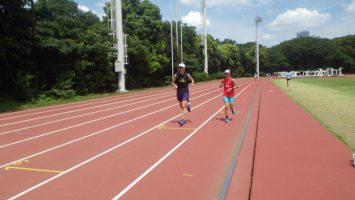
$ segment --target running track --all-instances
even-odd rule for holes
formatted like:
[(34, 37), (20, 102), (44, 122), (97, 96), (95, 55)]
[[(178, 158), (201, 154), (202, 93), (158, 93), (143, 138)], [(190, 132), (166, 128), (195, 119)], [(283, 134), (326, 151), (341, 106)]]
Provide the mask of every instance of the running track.
[[(282, 115), (270, 114), (268, 105), (279, 103), (274, 98), (284, 101), (290, 101), (267, 80), (237, 79), (240, 86), (237, 91), (237, 114), (228, 125), (223, 122), (221, 91), (217, 81), (199, 84), (191, 88), (191, 101), (194, 109), (188, 116), (190, 122), (182, 128), (177, 125), (180, 113), (175, 97), (175, 91), (170, 88), (154, 89), (88, 101), (4, 114), (0, 114), (0, 199), (155, 199), (183, 200), (230, 199), (292, 199), (296, 190), (303, 195), (303, 199), (315, 199), (296, 188), (303, 185), (300, 172), (294, 173), (295, 184), (291, 187), (294, 191), (284, 190), (284, 180), (275, 178), (282, 169), (282, 160), (269, 160), (268, 153), (279, 156), (277, 152), (273, 152), (275, 141), (280, 142), (278, 147), (282, 149), (282, 141), (274, 138), (283, 138), (278, 133), (283, 133), (285, 126), (280, 126), (279, 132), (272, 128), (277, 120), (288, 119)], [(328, 139), (336, 142), (324, 144), (338, 149), (336, 164), (342, 162), (349, 151), (329, 134)], [(347, 162), (345, 168), (333, 168), (343, 172), (341, 176), (336, 176), (331, 180), (345, 180), (347, 184), (352, 183), (353, 172)], [(322, 134), (325, 130), (310, 117), (301, 116), (309, 121), (309, 126), (316, 126), (315, 132)], [(314, 134), (307, 144), (312, 148), (312, 144), (318, 141), (320, 135)], [(353, 187), (345, 187), (346, 198), (354, 194)], [(297, 117), (303, 112), (291, 106), (292, 110), (276, 113), (281, 113), (298, 111)], [(317, 178), (324, 182), (323, 178), (315, 175), (313, 182), (317, 184)], [(324, 148), (320, 142), (316, 147)], [(275, 91), (275, 95), (270, 95), (270, 91)], [(278, 183), (277, 189), (271, 186)], [(328, 186), (327, 191), (333, 192)], [(277, 164), (279, 168), (271, 167)], [(294, 149), (300, 147), (295, 144)], [(291, 134), (287, 138), (295, 136)]]
[(41, 199), (45, 198), (56, 199), (121, 199), (209, 199), (218, 196), (222, 188), (229, 161), (229, 156), (233, 152), (238, 130), (247, 110), (250, 100), (255, 93), (258, 83), (252, 79), (237, 79), (240, 86), (237, 92), (238, 110), (237, 117), (227, 126), (223, 121), (221, 94), (218, 82), (201, 83), (191, 88), (192, 113), (187, 116), (190, 122), (182, 128), (177, 126), (180, 112), (175, 96), (175, 91), (171, 88), (156, 89), (83, 102), (4, 114), (0, 115), (0, 176), (1, 182), (0, 199)]

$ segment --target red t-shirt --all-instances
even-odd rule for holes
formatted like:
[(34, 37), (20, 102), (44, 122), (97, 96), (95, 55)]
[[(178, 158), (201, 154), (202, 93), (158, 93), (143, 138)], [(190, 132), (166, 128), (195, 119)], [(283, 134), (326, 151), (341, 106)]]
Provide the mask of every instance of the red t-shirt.
[[(235, 95), (234, 87), (235, 87), (234, 83), (232, 78), (225, 78), (222, 82), (222, 83), (224, 87), (224, 91), (223, 95), (227, 97), (234, 97)], [(230, 91), (228, 90), (231, 89)]]

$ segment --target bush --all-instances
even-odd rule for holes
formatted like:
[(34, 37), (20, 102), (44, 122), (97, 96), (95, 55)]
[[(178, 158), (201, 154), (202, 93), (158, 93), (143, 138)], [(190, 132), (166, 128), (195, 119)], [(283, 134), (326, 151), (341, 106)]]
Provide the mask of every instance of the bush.
[(224, 77), (224, 72), (220, 72), (222, 71), (212, 74), (209, 75), (210, 80), (214, 80), (223, 79)]
[(194, 77), (195, 82), (203, 82), (211, 80), (209, 79), (209, 75), (205, 73), (201, 72), (196, 72), (192, 73), (192, 75), (193, 79)]
[(74, 84), (73, 80), (75, 76), (75, 74), (74, 72), (70, 72), (61, 76), (55, 85), (51, 90), (46, 93), (46, 96), (53, 97), (58, 99), (63, 98), (68, 98), (72, 97), (76, 95), (76, 91), (73, 89), (72, 88)]
[(34, 88), (32, 83), (33, 83), (34, 76), (27, 73), (26, 74), (21, 71), (20, 71), (16, 74), (15, 85), (16, 96), (18, 100), (25, 101), (29, 100), (33, 97), (34, 93)]

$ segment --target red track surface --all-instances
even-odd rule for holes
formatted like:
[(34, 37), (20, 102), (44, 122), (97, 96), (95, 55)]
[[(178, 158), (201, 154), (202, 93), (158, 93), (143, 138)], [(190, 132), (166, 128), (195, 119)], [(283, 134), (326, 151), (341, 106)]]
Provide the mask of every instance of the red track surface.
[[(199, 84), (191, 89), (192, 113), (188, 115), (190, 122), (182, 128), (177, 125), (180, 112), (176, 102), (174, 89), (167, 88), (138, 92), (96, 100), (5, 114), (0, 115), (0, 199), (144, 199), (217, 199), (225, 197), (247, 199), (252, 185), (252, 199), (289, 199), (297, 190), (307, 197), (303, 190), (307, 191), (325, 178), (319, 169), (314, 169), (319, 165), (328, 170), (331, 180), (345, 180), (349, 183), (355, 181), (353, 168), (344, 160), (349, 151), (316, 122), (295, 105), (287, 107), (290, 111), (275, 108), (279, 101), (291, 101), (266, 80), (258, 81), (251, 79), (238, 79), (237, 115), (228, 125), (223, 122), (221, 95), (222, 91), (218, 87), (218, 82)], [(335, 153), (330, 149), (337, 148), (336, 159), (330, 161), (340, 168), (332, 167), (322, 162), (309, 160), (315, 153), (305, 157), (296, 157), (297, 161), (306, 159), (306, 167), (312, 167), (311, 172), (317, 171), (320, 175), (312, 177), (312, 185), (300, 184), (300, 173), (308, 170), (294, 170), (305, 167), (296, 162), (286, 164), (284, 159), (289, 158), (278, 151), (279, 146), (284, 151), (283, 142), (277, 138), (297, 140), (301, 137), (290, 132), (280, 137), (279, 132), (269, 133), (275, 125), (283, 132), (286, 126), (278, 126), (277, 118), (288, 119), (281, 114), (286, 113), (298, 112), (295, 117), (311, 121), (306, 125), (321, 127), (315, 130), (311, 140), (295, 142), (292, 150), (309, 145), (303, 151), (324, 147), (328, 149), (322, 152)], [(337, 185), (347, 191), (346, 195), (354, 194), (353, 186), (336, 182)], [(291, 191), (284, 189), (285, 177), (290, 177), (294, 179)], [(255, 161), (253, 158), (256, 132), (258, 136)], [(238, 158), (236, 166), (232, 165), (234, 158)], [(299, 156), (295, 152), (285, 151), (294, 156)], [(268, 159), (272, 155), (282, 159)], [(318, 194), (320, 190), (318, 185), (314, 193)], [(254, 172), (253, 183), (249, 179)], [(267, 112), (272, 107), (276, 112)], [(300, 133), (303, 137), (310, 134)], [(329, 158), (326, 154), (321, 158)], [(292, 144), (285, 143), (289, 148)], [(278, 173), (283, 173), (281, 179)], [(259, 102), (261, 106), (259, 116)]]

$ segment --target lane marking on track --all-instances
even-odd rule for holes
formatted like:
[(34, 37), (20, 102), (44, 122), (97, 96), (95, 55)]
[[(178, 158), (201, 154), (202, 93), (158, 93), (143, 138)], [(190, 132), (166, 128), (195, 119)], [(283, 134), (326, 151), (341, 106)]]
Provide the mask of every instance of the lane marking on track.
[(183, 173), (182, 176), (185, 177), (192, 177), (193, 175), (189, 173)]
[[(125, 141), (101, 153), (74, 166), (73, 167), (66, 170), (62, 173), (52, 177), (42, 182), (35, 185), (20, 193), (19, 193), (12, 197), (7, 200), (13, 200), (25, 195), (26, 194), (40, 187), (61, 177), (87, 164), (113, 151), (141, 137), (154, 130), (161, 125), (167, 123), (172, 120), (176, 118), (181, 116), (181, 114), (179, 114), (143, 132)], [(222, 95), (218, 95), (214, 97), (192, 108), (194, 109), (191, 110), (194, 110), (206, 104), (211, 101), (216, 99), (220, 97)], [(246, 84), (249, 83), (236, 97), (242, 94), (248, 88), (254, 83), (253, 79), (252, 81), (247, 81)], [(221, 111), (219, 109), (215, 114), (210, 117), (209, 120), (210, 120)], [(187, 138), (185, 142), (191, 137), (194, 135), (190, 134)], [(193, 132), (194, 134), (200, 129), (198, 129)], [(200, 127), (202, 127), (203, 123)], [(159, 161), (162, 162), (163, 160)], [(3, 166), (0, 167), (1, 169)]]
[[(17, 161), (21, 160), (28, 159), (47, 153), (55, 150), (60, 148), (74, 143), (102, 133), (112, 129), (123, 125), (142, 118), (154, 114), (172, 107), (176, 106), (177, 105), (173, 105), (159, 110), (139, 117), (122, 123), (108, 128), (102, 130), (85, 136), (56, 146), (31, 155), (17, 160)], [(165, 124), (176, 118), (181, 116), (181, 114), (179, 114), (168, 120), (154, 127), (148, 131), (148, 132), (154, 129), (155, 129), (161, 125)], [(191, 110), (193, 110), (219, 97), (221, 95), (218, 95), (198, 105)], [(206, 93), (202, 95), (195, 97), (190, 100), (195, 99), (196, 99), (203, 96), (210, 94), (208, 93), (212, 93), (215, 91), (211, 91), (213, 92)], [(12, 164), (14, 161), (6, 164), (1, 164), (0, 169), (7, 166)], [(253, 81), (247, 81), (242, 83), (239, 85), (243, 85), (252, 82)]]
[[(0, 124), (0, 127), (2, 127), (17, 124), (25, 122), (27, 122), (45, 118), (57, 116), (67, 114), (73, 113), (77, 112), (91, 109), (96, 108), (98, 108), (111, 105), (118, 104), (125, 102), (128, 102), (133, 100), (131, 99), (126, 99), (128, 100), (120, 101), (116, 101), (111, 103), (105, 104), (84, 108), (68, 111), (54, 114), (42, 116), (40, 117), (23, 120), (12, 122), (10, 123)], [(169, 94), (173, 95), (174, 93), (173, 91), (169, 91), (167, 92), (161, 93), (152, 95), (134, 98), (135, 101), (139, 99), (145, 99), (149, 97), (153, 97), (158, 96), (158, 98), (156, 99), (163, 98), (164, 98), (163, 94)], [(1, 122), (3, 120), (1, 119), (0, 119)], [(134, 103), (132, 104), (136, 104), (138, 103)], [(153, 99), (148, 99), (151, 100)], [(205, 88), (204, 86), (203, 88)], [(208, 89), (210, 89), (209, 87)]]
[[(26, 130), (28, 129), (42, 126), (55, 123), (77, 118), (90, 115), (99, 113), (107, 111), (112, 110), (119, 108), (126, 107), (132, 105), (138, 104), (149, 101), (152, 101), (152, 99), (150, 99), (148, 100), (142, 101), (124, 105), (120, 106), (118, 106), (106, 109), (88, 113), (83, 114), (74, 116), (72, 117), (56, 120), (40, 124), (38, 124), (31, 126), (21, 128), (3, 132), (0, 133), (0, 136), (19, 131)], [(158, 103), (162, 103), (167, 102), (173, 100), (175, 100), (175, 98), (171, 98), (166, 100), (160, 101), (157, 103), (149, 104), (142, 107), (137, 108), (134, 110), (133, 111), (151, 106), (157, 105)], [(208, 89), (203, 89), (199, 91), (193, 92), (191, 94), (201, 93), (201, 92), (212, 89), (210, 88), (206, 88)], [(115, 117), (116, 116), (121, 113), (116, 113)], [(94, 122), (96, 122), (95, 120), (99, 120), (97, 119), (94, 120)], [(165, 97), (160, 97), (163, 98)], [(107, 117), (109, 116), (104, 116)], [(1, 145), (0, 147), (1, 149)]]
[[(21, 117), (29, 116), (37, 114), (41, 114), (49, 112), (57, 111), (61, 110), (66, 109), (76, 108), (77, 107), (90, 105), (98, 103), (103, 103), (113, 101), (117, 101), (125, 99), (132, 98), (137, 96), (141, 96), (149, 94), (153, 94), (160, 93), (169, 90), (169, 87), (165, 87), (167, 88), (159, 89), (149, 90), (145, 92), (138, 91), (134, 91), (131, 95), (112, 95), (111, 97), (107, 97), (76, 102), (56, 105), (43, 107), (39, 108), (29, 109), (21, 111), (17, 111), (12, 113), (6, 113), (0, 114), (0, 121), (10, 119)], [(196, 84), (196, 87), (203, 87), (210, 84), (212, 82), (207, 82), (209, 83), (202, 83)], [(29, 113), (27, 112), (32, 112), (32, 113), (13, 116), (10, 115), (12, 115), (24, 113)], [(48, 108), (52, 110), (41, 111), (39, 110), (43, 110), (48, 109)], [(241, 81), (246, 79), (242, 79), (237, 79)], [(80, 104), (81, 105), (76, 105), (76, 104)], [(71, 105), (75, 105), (76, 106), (71, 106)], [(40, 111), (41, 112), (36, 112), (36, 111)], [(5, 117), (6, 118), (1, 118), (1, 117)]]
[(194, 130), (197, 128), (193, 128), (179, 127), (171, 127), (164, 125), (159, 126), (157, 129), (162, 130)]
[[(97, 103), (103, 103), (112, 101), (125, 100), (123, 99), (133, 98), (137, 96), (140, 96), (148, 94), (157, 94), (157, 93), (161, 94), (161, 92), (168, 91), (169, 89), (170, 88), (165, 88), (163, 89), (159, 89), (145, 92), (141, 92), (139, 91), (135, 92), (130, 95), (116, 95), (114, 96), (97, 99), (90, 100), (82, 102), (76, 102), (65, 104), (59, 105), (55, 105), (47, 107), (31, 109), (23, 111), (19, 111), (12, 113), (10, 113), (0, 114), (0, 117), (5, 115), (18, 114), (23, 113), (32, 112), (32, 113), (3, 118), (0, 118), (0, 121), (21, 117), (29, 116), (37, 114), (41, 114), (65, 109), (69, 109), (78, 107), (82, 106), (91, 105)], [(34, 112), (32, 111), (37, 111), (47, 109), (50, 108), (55, 108), (47, 111)], [(74, 104), (79, 104), (81, 105), (71, 106), (72, 105), (76, 105)], [(204, 83), (201, 87), (205, 85), (208, 85)]]
[[(64, 104), (50, 106), (39, 108), (29, 109), (21, 111), (17, 111), (12, 113), (6, 113), (0, 114), (0, 117), (7, 117), (5, 118), (0, 118), (0, 121), (4, 120), (9, 119), (27, 116), (49, 112), (73, 108), (81, 106), (90, 105), (97, 103), (102, 103), (111, 101), (115, 101), (144, 95), (147, 94), (155, 94), (161, 92), (163, 92), (169, 90), (169, 86), (165, 88), (161, 89), (148, 89), (145, 91), (134, 91), (129, 95), (113, 95), (109, 97), (94, 99), (83, 101), (75, 102)], [(209, 83), (199, 83), (195, 86), (202, 87), (210, 84), (212, 82), (207, 82)], [(10, 115), (12, 115), (24, 113), (29, 113), (27, 112), (31, 112), (33, 113), (13, 116)], [(52, 109), (50, 110), (44, 111), (40, 111), (40, 110), (44, 110), (47, 109)], [(77, 104), (81, 104), (77, 106), (72, 106), (70, 105), (75, 105)], [(244, 78), (240, 79), (238, 80), (244, 80)], [(41, 112), (33, 112), (35, 111), (39, 111)]]
[[(224, 106), (223, 106), (219, 109), (213, 114), (204, 122), (194, 131), (191, 133), (183, 140), (172, 149), (159, 160), (149, 168), (132, 182), (117, 195), (113, 198), (113, 200), (117, 200), (121, 198), (124, 195), (131, 189), (146, 176), (157, 167), (165, 160), (170, 156), (191, 138), (202, 128), (210, 121), (219, 114), (219, 113), (223, 108), (224, 110)], [(255, 82), (253, 80), (251, 83), (235, 96), (235, 98), (236, 98), (242, 94)]]
[(259, 104), (257, 109), (260, 110), (260, 99), (261, 97), (259, 96), (259, 102), (256, 102), (257, 98), (258, 95), (261, 95), (261, 83), (260, 81), (260, 85), (258, 85), (254, 94), (248, 106), (248, 110), (246, 118), (243, 120), (241, 133), (239, 138), (237, 139), (236, 144), (237, 144), (235, 149), (232, 155), (231, 160), (223, 186), (219, 199), (222, 200), (226, 199), (230, 186), (232, 179), (236, 169), (237, 163), (242, 145), (249, 126), (250, 121), (255, 104)]
[[(236, 114), (244, 114), (248, 112), (246, 112), (236, 112)], [(225, 114), (223, 110), (219, 113), (221, 114)]]
[[(43, 137), (67, 130), (88, 124), (106, 119), (124, 114), (138, 110), (144, 108), (149, 107), (153, 105), (157, 105), (165, 101), (161, 101), (153, 104), (148, 105), (130, 110), (119, 113), (118, 113), (100, 118), (82, 123), (60, 129), (42, 134), (29, 138), (10, 143), (3, 145), (0, 146), (0, 149), (3, 148), (11, 146), (25, 142)], [(127, 121), (114, 126), (105, 129), (103, 130), (108, 130), (112, 129), (112, 127), (117, 127), (142, 118), (165, 110), (176, 106), (177, 105), (172, 105), (161, 109), (141, 116)], [(193, 98), (191, 100), (213, 93), (219, 90), (220, 89), (217, 89), (210, 92), (206, 93), (203, 94)], [(169, 100), (164, 100), (167, 101), (171, 101)]]
[(19, 166), (23, 164), (24, 163), (26, 163), (30, 161), (28, 160), (18, 160), (20, 161), (16, 161), (12, 163), (11, 162), (11, 166)]
[(58, 174), (64, 172), (62, 171), (55, 170), (41, 169), (32, 168), (20, 167), (12, 166), (8, 166), (4, 168), (5, 171), (14, 170), (30, 171), (39, 172), (50, 173), (54, 173)]

